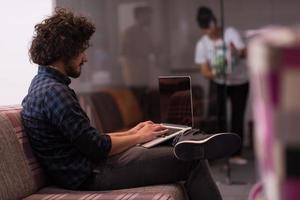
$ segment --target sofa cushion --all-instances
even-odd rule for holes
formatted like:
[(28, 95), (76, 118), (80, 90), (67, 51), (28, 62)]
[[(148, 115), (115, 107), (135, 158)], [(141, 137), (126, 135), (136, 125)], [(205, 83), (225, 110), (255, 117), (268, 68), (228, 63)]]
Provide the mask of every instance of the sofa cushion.
[(0, 156), (1, 160), (0, 165), (0, 178), (1, 182), (0, 193), (0, 199), (19, 199), (26, 196), (31, 194), (36, 191), (44, 185), (44, 176), (41, 168), (33, 155), (27, 138), (22, 126), (20, 116), (21, 106), (8, 106), (6, 107), (0, 107)]
[(185, 194), (182, 189), (182, 184), (171, 184), (169, 185), (160, 185), (140, 187), (135, 188), (118, 190), (106, 191), (77, 191), (58, 189), (60, 188), (48, 187), (43, 189), (36, 194), (32, 195), (23, 200), (39, 200), (43, 199), (60, 200), (77, 200), (75, 199), (86, 200), (94, 199), (101, 200), (120, 200), (118, 199), (127, 200), (181, 200), (185, 199)]

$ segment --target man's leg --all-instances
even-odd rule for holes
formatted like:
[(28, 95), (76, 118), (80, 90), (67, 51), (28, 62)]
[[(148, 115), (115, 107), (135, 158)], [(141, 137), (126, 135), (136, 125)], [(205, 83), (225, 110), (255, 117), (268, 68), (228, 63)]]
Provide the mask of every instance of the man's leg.
[(92, 190), (106, 190), (128, 188), (149, 185), (173, 183), (186, 180), (186, 190), (191, 200), (208, 199), (212, 200), (221, 199), (219, 191), (212, 178), (206, 161), (194, 161), (184, 162), (179, 160), (174, 156), (173, 147), (167, 146), (159, 146), (152, 148), (134, 147), (123, 153), (109, 158), (105, 163), (100, 164), (96, 170), (98, 171), (93, 180), (87, 182), (84, 188)]

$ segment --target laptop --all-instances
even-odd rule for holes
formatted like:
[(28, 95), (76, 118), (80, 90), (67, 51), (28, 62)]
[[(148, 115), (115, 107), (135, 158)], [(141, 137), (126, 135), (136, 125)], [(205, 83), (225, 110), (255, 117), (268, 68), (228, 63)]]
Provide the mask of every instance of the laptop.
[(193, 127), (193, 112), (191, 80), (190, 76), (160, 76), (158, 79), (159, 87), (160, 113), (161, 125), (167, 128), (168, 130), (166, 133), (148, 142), (140, 145), (144, 147), (149, 148), (168, 140), (176, 136), (189, 130)]

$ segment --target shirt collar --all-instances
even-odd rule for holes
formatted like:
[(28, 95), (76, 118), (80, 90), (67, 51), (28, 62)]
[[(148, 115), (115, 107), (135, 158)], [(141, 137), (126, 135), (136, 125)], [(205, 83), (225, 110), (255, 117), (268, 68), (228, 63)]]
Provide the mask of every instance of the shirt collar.
[(64, 83), (62, 84), (69, 85), (71, 83), (71, 79), (60, 72), (59, 71), (48, 66), (39, 66), (38, 70), (38, 74), (41, 74), (49, 76), (52, 78), (53, 78), (59, 82)]

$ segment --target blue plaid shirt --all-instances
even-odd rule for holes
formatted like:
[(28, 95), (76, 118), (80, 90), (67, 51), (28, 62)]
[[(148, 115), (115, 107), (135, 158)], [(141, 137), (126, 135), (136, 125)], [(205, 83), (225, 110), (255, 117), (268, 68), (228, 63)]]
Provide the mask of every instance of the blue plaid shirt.
[(82, 109), (73, 90), (68, 87), (71, 81), (69, 78), (54, 69), (44, 66), (39, 66), (38, 73), (33, 79), (29, 89), (28, 94), (24, 99), (22, 103), (23, 109), (21, 113), (22, 121), (34, 152), (50, 179), (57, 185), (69, 189), (76, 189), (91, 175), (94, 164), (106, 158), (111, 148), (111, 141), (110, 136), (99, 133), (96, 129), (92, 127), (86, 114)]

